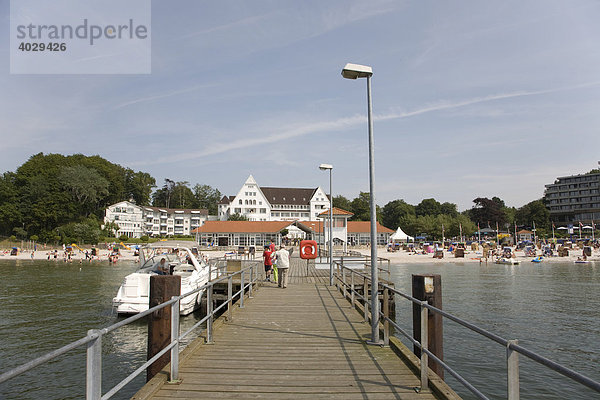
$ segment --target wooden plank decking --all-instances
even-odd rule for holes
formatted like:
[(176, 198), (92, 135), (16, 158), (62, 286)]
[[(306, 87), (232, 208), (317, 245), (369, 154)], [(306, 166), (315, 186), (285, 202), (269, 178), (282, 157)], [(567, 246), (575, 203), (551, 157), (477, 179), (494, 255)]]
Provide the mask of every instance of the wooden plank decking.
[(430, 393), (417, 394), (414, 388), (419, 386), (419, 380), (390, 349), (367, 345), (365, 341), (370, 337), (370, 327), (334, 287), (327, 286), (328, 271), (311, 268), (306, 276), (306, 261), (293, 258), (290, 273), (290, 285), (284, 290), (271, 283), (265, 283), (245, 305), (245, 309), (235, 313), (233, 321), (226, 323), (214, 332), (214, 344), (201, 346), (180, 365), (181, 384), (165, 384), (154, 395), (153, 399), (257, 399), (313, 399), (317, 398), (338, 399), (434, 399)]

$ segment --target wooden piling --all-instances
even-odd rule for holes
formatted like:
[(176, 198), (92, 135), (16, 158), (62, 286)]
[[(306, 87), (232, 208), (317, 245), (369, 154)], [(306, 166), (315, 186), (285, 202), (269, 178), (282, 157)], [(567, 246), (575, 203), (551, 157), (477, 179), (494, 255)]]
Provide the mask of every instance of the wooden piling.
[[(151, 314), (148, 320), (148, 347), (147, 358), (148, 360), (158, 353), (170, 343), (171, 339), (171, 307), (167, 306)], [(169, 300), (174, 296), (180, 295), (181, 281), (181, 276), (161, 275), (152, 275), (150, 278), (150, 289), (149, 304), (150, 308)], [(164, 368), (170, 361), (170, 352), (167, 352), (151, 365), (147, 368), (147, 382)]]
[[(437, 274), (430, 275), (412, 275), (412, 296), (419, 300), (426, 300), (428, 304), (442, 310), (442, 293), (441, 276)], [(430, 311), (428, 314), (428, 349), (440, 359), (443, 361), (443, 317), (436, 313)], [(421, 338), (421, 314), (420, 305), (413, 303), (413, 337), (420, 342)], [(433, 359), (429, 358), (428, 365), (440, 378), (444, 379), (444, 371), (442, 367), (436, 363)], [(421, 353), (420, 349), (414, 345), (414, 352), (419, 358)]]

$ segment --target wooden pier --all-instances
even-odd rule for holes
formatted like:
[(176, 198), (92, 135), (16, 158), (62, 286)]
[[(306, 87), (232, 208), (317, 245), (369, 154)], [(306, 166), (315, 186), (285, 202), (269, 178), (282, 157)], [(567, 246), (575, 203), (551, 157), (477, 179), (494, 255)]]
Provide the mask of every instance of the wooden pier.
[(159, 374), (135, 395), (133, 399), (313, 399), (317, 398), (338, 399), (416, 399), (459, 398), (441, 382), (443, 396), (435, 396), (429, 391), (417, 393), (420, 382), (413, 365), (399, 357), (391, 348), (367, 345), (371, 332), (370, 327), (336, 288), (328, 286), (329, 270), (317, 270), (311, 265), (307, 271), (306, 261), (292, 257), (288, 289), (280, 289), (275, 283), (265, 282), (254, 293), (254, 298), (245, 300), (245, 308), (234, 310), (232, 321), (225, 321), (224, 315), (215, 324), (212, 344), (206, 345), (200, 337), (180, 355), (180, 383), (167, 383), (168, 369)]

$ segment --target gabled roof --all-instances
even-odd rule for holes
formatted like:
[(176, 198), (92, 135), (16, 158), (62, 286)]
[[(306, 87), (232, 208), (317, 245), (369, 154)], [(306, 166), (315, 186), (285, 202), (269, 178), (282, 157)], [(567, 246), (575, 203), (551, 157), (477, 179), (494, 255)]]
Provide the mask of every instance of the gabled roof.
[(170, 214), (193, 214), (208, 215), (208, 210), (206, 209), (178, 209), (162, 207), (144, 206), (143, 207), (144, 209), (149, 210), (161, 212), (166, 212)]
[[(336, 207), (333, 207), (332, 212), (333, 210), (333, 216), (339, 216), (350, 217), (354, 215), (353, 213)], [(327, 209), (319, 214), (319, 217), (326, 218), (328, 218), (329, 214), (329, 209)]]
[(193, 230), (192, 233), (273, 233), (277, 233), (289, 226), (294, 224), (294, 221), (207, 221), (204, 225)]
[[(370, 221), (348, 221), (347, 232), (350, 233), (370, 233)], [(394, 233), (395, 231), (383, 226), (377, 221), (377, 233)]]
[(223, 196), (223, 198), (217, 203), (220, 204), (229, 204), (234, 200), (236, 196)]
[(523, 229), (519, 231), (518, 230), (517, 234), (532, 234), (535, 232)]
[(315, 188), (310, 189), (304, 188), (287, 188), (265, 187), (260, 187), (266, 199), (271, 205), (277, 204), (292, 205), (290, 204), (299, 205), (309, 205), (312, 197), (317, 189)]

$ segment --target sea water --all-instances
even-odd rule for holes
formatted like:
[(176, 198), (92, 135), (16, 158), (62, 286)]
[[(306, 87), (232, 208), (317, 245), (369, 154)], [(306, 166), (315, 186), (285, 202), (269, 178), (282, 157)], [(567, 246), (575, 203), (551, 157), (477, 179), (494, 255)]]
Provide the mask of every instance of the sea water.
[[(432, 273), (441, 275), (444, 310), (508, 339), (518, 339), (521, 345), (600, 382), (600, 264), (548, 263), (525, 263), (515, 266), (471, 263), (457, 264), (392, 264), (391, 277), (398, 289), (410, 294), (412, 274)], [(106, 262), (78, 263), (0, 259), (0, 372), (4, 372), (85, 336), (88, 329), (106, 327), (120, 320), (112, 310), (111, 301), (124, 277), (138, 268), (135, 262), (121, 261), (113, 265)], [(491, 399), (506, 399), (506, 349), (447, 320), (444, 324), (444, 360)], [(85, 348), (82, 347), (0, 385), (0, 399), (79, 399), (85, 396)], [(146, 361), (147, 321), (143, 319), (103, 337), (103, 394)], [(521, 398), (541, 399), (581, 399), (600, 398), (598, 394), (520, 355)], [(397, 295), (397, 320), (408, 332), (412, 332), (412, 306)], [(113, 398), (120, 399), (130, 398), (146, 381), (143, 373)], [(463, 398), (475, 398), (447, 373), (446, 380)], [(201, 317), (198, 313), (182, 318), (182, 326), (190, 327)]]

